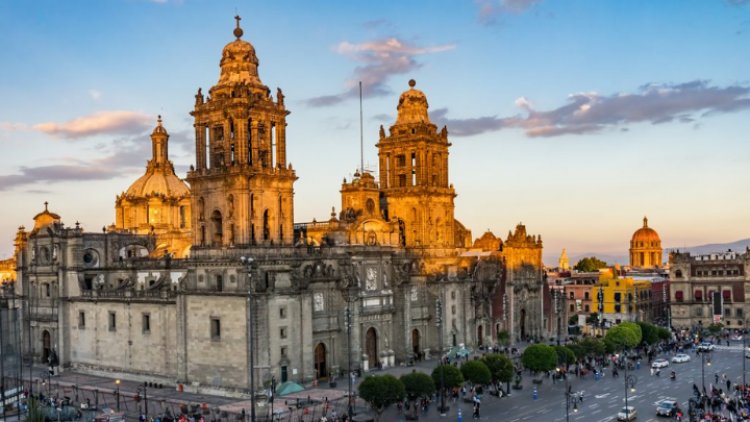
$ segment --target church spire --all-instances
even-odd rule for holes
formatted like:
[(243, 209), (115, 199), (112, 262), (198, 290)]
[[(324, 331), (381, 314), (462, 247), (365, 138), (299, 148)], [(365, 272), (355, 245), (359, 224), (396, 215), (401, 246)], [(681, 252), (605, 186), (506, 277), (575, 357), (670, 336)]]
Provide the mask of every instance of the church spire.
[(240, 26), (240, 23), (241, 17), (238, 15), (235, 16), (236, 23), (236, 27), (233, 32), (233, 33), (238, 40), (242, 37), (243, 33), (244, 33)]

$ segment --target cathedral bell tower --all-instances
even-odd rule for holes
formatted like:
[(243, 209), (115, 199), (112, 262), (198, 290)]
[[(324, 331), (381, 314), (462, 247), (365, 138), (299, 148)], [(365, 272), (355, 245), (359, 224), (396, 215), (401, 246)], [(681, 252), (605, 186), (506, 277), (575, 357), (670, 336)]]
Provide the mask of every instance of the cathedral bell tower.
[(384, 200), (388, 219), (399, 219), (405, 247), (423, 247), (433, 249), (444, 249), (464, 246), (464, 228), (454, 220), (454, 205), (455, 191), (448, 178), (448, 130), (444, 127), (441, 131), (429, 120), (427, 99), (422, 91), (415, 89), (415, 80), (409, 80), (409, 89), (400, 95), (398, 107), (398, 116), (387, 137), (382, 125), (378, 144), (380, 187)]
[(192, 187), (193, 242), (194, 246), (221, 247), (260, 245), (291, 245), (293, 241), (293, 184), (296, 179), (295, 173), (286, 160), (286, 116), (290, 113), (285, 109), (283, 92), (278, 88), (275, 102), (268, 87), (262, 84), (258, 74), (259, 63), (253, 45), (241, 39), (243, 33), (238, 15), (234, 34), (236, 39), (224, 47), (220, 64), (219, 82), (211, 88), (206, 99), (200, 88), (195, 97), (195, 107), (191, 114), (194, 118), (196, 146), (196, 165), (188, 173), (187, 179)]

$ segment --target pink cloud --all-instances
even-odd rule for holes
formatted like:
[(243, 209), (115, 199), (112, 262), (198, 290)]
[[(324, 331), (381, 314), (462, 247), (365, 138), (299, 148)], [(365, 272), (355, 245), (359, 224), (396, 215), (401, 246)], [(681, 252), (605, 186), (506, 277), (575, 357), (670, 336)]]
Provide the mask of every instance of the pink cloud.
[(130, 111), (101, 111), (89, 115), (76, 118), (63, 123), (47, 122), (36, 124), (33, 128), (44, 133), (55, 136), (71, 139), (75, 139), (102, 134), (132, 134), (142, 132), (153, 124), (153, 117), (145, 113)]

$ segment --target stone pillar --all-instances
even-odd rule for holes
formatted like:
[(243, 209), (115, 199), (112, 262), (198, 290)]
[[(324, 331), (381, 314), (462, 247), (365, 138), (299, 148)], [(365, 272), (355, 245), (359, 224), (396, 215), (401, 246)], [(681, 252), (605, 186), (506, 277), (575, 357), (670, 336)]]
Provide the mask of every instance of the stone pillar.
[(247, 127), (247, 121), (244, 119), (235, 120), (235, 159), (238, 164), (243, 165), (248, 162), (248, 150)]
[(260, 145), (259, 140), (259, 128), (257, 120), (253, 119), (251, 122), (251, 138), (249, 143), (250, 145), (252, 164), (255, 168), (259, 166), (258, 154)]
[(224, 167), (230, 167), (232, 164), (231, 144), (233, 143), (233, 139), (231, 137), (230, 123), (228, 119), (223, 121), (224, 142), (223, 140), (224, 152)]
[(202, 170), (206, 169), (206, 148), (205, 125), (201, 124), (194, 124), (195, 131), (196, 145), (196, 170)]
[(282, 168), (286, 168), (286, 130), (286, 122), (279, 122), (276, 126), (276, 140), (277, 144), (276, 148), (277, 162), (277, 166)]

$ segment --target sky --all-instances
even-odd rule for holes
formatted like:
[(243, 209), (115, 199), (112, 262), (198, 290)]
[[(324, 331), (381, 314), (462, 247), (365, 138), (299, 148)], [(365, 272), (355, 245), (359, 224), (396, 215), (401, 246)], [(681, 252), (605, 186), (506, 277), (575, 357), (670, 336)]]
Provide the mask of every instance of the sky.
[(450, 142), (450, 181), (456, 189), (455, 216), (478, 238), (488, 229), (503, 237), (521, 221), (530, 233), (543, 236), (545, 263), (554, 265), (563, 247), (572, 256), (591, 253), (626, 256), (630, 238), (646, 215), (667, 248), (750, 238), (750, 0), (576, 0), (270, 1), (118, 0), (61, 2), (0, 1), (0, 51), (4, 51), (0, 75), (0, 204), (0, 258), (11, 256), (17, 227), (30, 227), (45, 201), (71, 227), (78, 220), (86, 230), (97, 231), (114, 221), (114, 199), (143, 173), (151, 152), (149, 135), (159, 114), (170, 134), (170, 155), (181, 178), (195, 158), (191, 115), (197, 88), (206, 91), (217, 82), (222, 47), (233, 40), (234, 14), (242, 15), (243, 38), (254, 45), (260, 62), (260, 78), (272, 91), (281, 86), (288, 110), (287, 155), (299, 178), (295, 185), (295, 222), (328, 219), (332, 205), (340, 209), (340, 183), (359, 167), (360, 148), (357, 82), (363, 81), (364, 167), (377, 173), (377, 128), (394, 124), (398, 97), (412, 78), (428, 98), (432, 122), (448, 127)]

